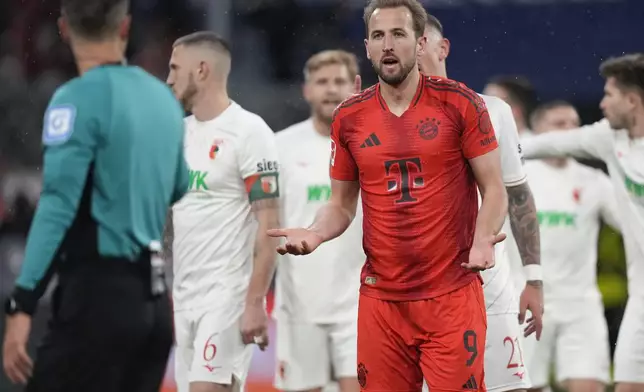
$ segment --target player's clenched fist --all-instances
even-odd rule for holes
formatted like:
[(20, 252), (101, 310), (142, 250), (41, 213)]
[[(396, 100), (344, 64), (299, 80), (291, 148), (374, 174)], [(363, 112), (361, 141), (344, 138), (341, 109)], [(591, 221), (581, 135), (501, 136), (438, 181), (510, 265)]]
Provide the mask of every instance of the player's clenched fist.
[(470, 250), (468, 263), (463, 263), (460, 265), (464, 268), (476, 271), (482, 271), (488, 269), (493, 268), (495, 264), (494, 249), (494, 245), (503, 241), (507, 237), (503, 232), (484, 240), (475, 241)]
[(272, 237), (283, 237), (287, 240), (284, 244), (277, 247), (277, 252), (282, 255), (289, 253), (295, 255), (304, 255), (312, 252), (323, 242), (323, 238), (318, 234), (311, 230), (302, 228), (297, 228), (293, 229), (272, 229), (267, 231), (267, 234)]

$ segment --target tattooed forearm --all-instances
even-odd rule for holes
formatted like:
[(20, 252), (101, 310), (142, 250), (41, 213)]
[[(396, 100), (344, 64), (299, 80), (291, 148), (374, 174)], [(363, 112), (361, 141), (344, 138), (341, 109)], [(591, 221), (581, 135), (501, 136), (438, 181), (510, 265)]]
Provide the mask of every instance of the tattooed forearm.
[(166, 220), (166, 224), (163, 232), (162, 243), (162, 255), (163, 259), (167, 262), (172, 262), (172, 246), (174, 235), (172, 216), (172, 209), (170, 209), (167, 216)]
[(508, 211), (513, 235), (516, 241), (523, 265), (540, 264), (540, 244), (539, 227), (536, 208), (532, 193), (527, 182), (516, 186), (507, 187), (508, 201)]

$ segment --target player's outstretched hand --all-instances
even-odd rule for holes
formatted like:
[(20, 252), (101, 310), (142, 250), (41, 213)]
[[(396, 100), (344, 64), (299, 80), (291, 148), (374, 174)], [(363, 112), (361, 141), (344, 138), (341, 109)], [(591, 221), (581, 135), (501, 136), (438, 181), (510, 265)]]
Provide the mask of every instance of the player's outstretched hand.
[(495, 264), (494, 251), (494, 245), (503, 241), (507, 236), (503, 233), (499, 233), (486, 240), (475, 242), (472, 247), (469, 254), (469, 259), (467, 263), (462, 263), (461, 267), (475, 271), (482, 271), (488, 269), (493, 268)]
[(362, 85), (361, 76), (358, 74), (357, 74), (354, 80), (354, 85), (353, 94), (359, 94), (362, 90)]
[(520, 305), (519, 322), (522, 326), (526, 319), (526, 313), (528, 309), (531, 313), (531, 317), (527, 319), (527, 324), (524, 329), (524, 336), (527, 337), (533, 333), (536, 333), (536, 339), (540, 340), (543, 324), (542, 318), (543, 320), (544, 309), (543, 300), (542, 281), (528, 281), (520, 297)]
[(271, 237), (283, 237), (287, 240), (284, 244), (277, 247), (277, 252), (282, 255), (289, 253), (295, 255), (304, 255), (312, 252), (323, 242), (323, 238), (316, 233), (310, 230), (302, 228), (297, 228), (293, 229), (272, 229), (267, 231), (267, 234)]

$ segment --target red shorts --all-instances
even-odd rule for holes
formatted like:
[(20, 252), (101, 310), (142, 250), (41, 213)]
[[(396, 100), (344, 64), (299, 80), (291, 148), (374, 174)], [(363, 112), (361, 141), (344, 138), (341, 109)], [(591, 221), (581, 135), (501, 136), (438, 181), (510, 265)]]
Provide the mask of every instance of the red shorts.
[(479, 278), (469, 284), (442, 296), (425, 300), (400, 302), (386, 301), (360, 295), (358, 326), (358, 378), (362, 391), (417, 392), (421, 390), (424, 377), (431, 392), (464, 391), (486, 391), (484, 380), (484, 354), (487, 324), (483, 291)]

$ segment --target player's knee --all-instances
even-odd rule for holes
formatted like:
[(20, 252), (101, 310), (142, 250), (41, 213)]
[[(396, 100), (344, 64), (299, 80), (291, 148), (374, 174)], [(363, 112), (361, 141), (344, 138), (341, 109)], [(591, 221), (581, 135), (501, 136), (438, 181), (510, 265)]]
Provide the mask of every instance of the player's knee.
[(606, 388), (602, 382), (596, 380), (580, 379), (575, 379), (573, 380), (567, 380), (562, 383), (565, 389), (569, 392), (603, 392)]
[(339, 387), (339, 391), (342, 392), (359, 392), (360, 390), (360, 386), (357, 377), (350, 377), (345, 378), (340, 378), (338, 381)]
[(615, 388), (615, 392), (644, 392), (644, 383), (618, 383)]

